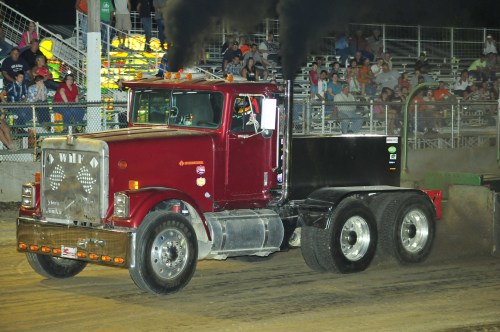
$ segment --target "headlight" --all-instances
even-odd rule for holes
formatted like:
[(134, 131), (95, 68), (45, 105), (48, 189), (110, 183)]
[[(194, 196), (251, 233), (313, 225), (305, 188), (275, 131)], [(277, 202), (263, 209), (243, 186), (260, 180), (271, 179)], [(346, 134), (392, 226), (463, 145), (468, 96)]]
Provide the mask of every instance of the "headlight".
[(114, 194), (114, 215), (119, 218), (127, 218), (129, 215), (129, 198), (125, 193), (119, 192)]
[(35, 207), (36, 198), (35, 195), (35, 188), (33, 184), (29, 183), (22, 185), (22, 200), (21, 205), (22, 203), (23, 208), (31, 209)]

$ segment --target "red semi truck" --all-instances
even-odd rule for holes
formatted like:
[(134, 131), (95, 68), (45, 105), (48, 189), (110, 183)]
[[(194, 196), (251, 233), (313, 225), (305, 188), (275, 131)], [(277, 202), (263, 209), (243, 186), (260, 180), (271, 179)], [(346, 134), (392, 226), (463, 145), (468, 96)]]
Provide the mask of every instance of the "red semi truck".
[(400, 138), (395, 136), (359, 135), (292, 137), (293, 120), (291, 82), (283, 94), (274, 84), (250, 82), (232, 82), (193, 77), (189, 74), (177, 74), (169, 78), (147, 78), (128, 82), (128, 128), (44, 139), (42, 146), (40, 178), (22, 187), (22, 203), (17, 221), (17, 251), (25, 253), (33, 270), (48, 278), (72, 278), (91, 263), (128, 268), (133, 281), (143, 290), (157, 294), (176, 292), (189, 282), (195, 271), (197, 260), (245, 256), (264, 257), (288, 247), (289, 241), (299, 242), (304, 260), (313, 270), (348, 273), (366, 270), (377, 251), (394, 258), (401, 263), (416, 263), (425, 260), (431, 251), (435, 231), (436, 209), (430, 197), (420, 190), (400, 188)]

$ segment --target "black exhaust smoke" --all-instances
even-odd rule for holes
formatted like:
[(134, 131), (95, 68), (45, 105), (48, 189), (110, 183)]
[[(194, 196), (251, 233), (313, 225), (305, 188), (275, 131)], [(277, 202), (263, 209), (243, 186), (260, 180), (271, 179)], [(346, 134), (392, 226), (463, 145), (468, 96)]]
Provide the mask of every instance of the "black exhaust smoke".
[(167, 39), (169, 43), (169, 49), (168, 58), (170, 71), (176, 71), (185, 66), (189, 66), (195, 61), (200, 54), (205, 38), (213, 33), (217, 23), (223, 19), (228, 24), (234, 29), (239, 29), (242, 31), (250, 31), (266, 17), (272, 14), (273, 1), (265, 0), (240, 1), (236, 0), (169, 0), (167, 3), (165, 24)]

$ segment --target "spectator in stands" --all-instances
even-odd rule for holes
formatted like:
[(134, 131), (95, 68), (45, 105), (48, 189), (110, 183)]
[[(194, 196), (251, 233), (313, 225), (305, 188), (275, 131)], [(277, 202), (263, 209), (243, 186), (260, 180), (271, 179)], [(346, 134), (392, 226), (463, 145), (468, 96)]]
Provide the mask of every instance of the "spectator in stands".
[(11, 45), (6, 42), (5, 39), (5, 32), (3, 28), (3, 24), (4, 18), (1, 14), (0, 17), (0, 59), (5, 57), (9, 55), (11, 49)]
[(382, 72), (383, 66), (384, 61), (382, 57), (378, 57), (377, 56), (376, 61), (371, 67), (371, 70), (375, 78)]
[(31, 73), (31, 77), (35, 77), (39, 75), (43, 77), (44, 79), (44, 85), (48, 88), (55, 91), (58, 88), (59, 84), (55, 82), (54, 82), (52, 74), (46, 64), (46, 59), (44, 55), (42, 54), (43, 55), (38, 55), (35, 59), (35, 66), (32, 67)]
[(355, 60), (353, 60), (352, 63), (350, 70), (347, 75), (347, 79), (349, 86), (350, 93), (356, 94), (360, 94), (361, 90), (360, 84), (358, 80), (359, 76), (359, 66), (353, 64)]
[(419, 113), (418, 120), (420, 120), (419, 127), (423, 127), (425, 134), (438, 134), (437, 125), (438, 120), (439, 116), (439, 110), (436, 104), (434, 97), (433, 91), (430, 89), (426, 89), (423, 97), (423, 101), (419, 109)]
[(396, 71), (390, 70), (388, 63), (384, 63), (382, 69), (382, 73), (379, 74), (375, 80), (376, 83), (382, 88), (388, 88), (392, 90), (395, 90), (398, 84), (399, 75)]
[(267, 39), (261, 43), (260, 43), (259, 47), (259, 51), (262, 55), (265, 60), (274, 65), (276, 65), (280, 63), (279, 56), (279, 45), (278, 43), (274, 41), (274, 37), (273, 33), (269, 33)]
[(368, 51), (373, 54), (375, 58), (383, 56), (382, 55), (383, 49), (383, 41), (381, 37), (380, 36), (380, 30), (378, 29), (374, 29), (371, 36), (367, 38), (368, 47)]
[(448, 88), (446, 83), (444, 81), (440, 81), (439, 83), (439, 87), (434, 91), (434, 97), (435, 101), (440, 102), (456, 102), (456, 97), (452, 94)]
[(158, 34), (158, 38), (160, 42), (161, 48), (161, 49), (166, 50), (165, 43), (166, 42), (165, 37), (164, 12), (166, 7), (167, 1), (168, 0), (153, 0), (153, 4), (155, 11), (155, 19), (157, 24)]
[(484, 43), (484, 46), (483, 53), (487, 55), (487, 54), (491, 53), (496, 54), (498, 53), (497, 48), (496, 40), (494, 39), (493, 38), (491, 34), (488, 34)]
[(239, 43), (240, 45), (240, 49), (242, 53), (243, 57), (244, 56), (250, 51), (250, 46), (246, 43), (246, 39), (244, 37), (240, 37)]
[(33, 68), (36, 64), (36, 60), (35, 62), (37, 56), (42, 56), (45, 58), (44, 54), (40, 51), (39, 46), (40, 44), (38, 39), (32, 39), (29, 48), (26, 49), (20, 53), (20, 58), (24, 60), (27, 64), (29, 68)]
[(415, 70), (415, 74), (414, 75), (410, 80), (410, 86), (413, 87), (417, 86), (419, 84), (426, 82), (431, 82), (434, 80), (427, 74), (423, 73), (419, 70)]
[(475, 79), (477, 81), (481, 81), (485, 79), (487, 80), (489, 75), (487, 73), (487, 66), (485, 56), (484, 54), (480, 54), (478, 59), (472, 62), (468, 69), (469, 73), (469, 75)]
[[(54, 103), (78, 103), (79, 93), (78, 88), (74, 82), (75, 80), (73, 74), (67, 74), (64, 78), (55, 94), (54, 99)], [(77, 107), (69, 107), (67, 108), (62, 108), (58, 109), (58, 113), (62, 114), (64, 124), (68, 124), (73, 123), (79, 124), (83, 123), (84, 115), (84, 109)]]
[(247, 59), (246, 64), (243, 68), (241, 72), (241, 76), (245, 78), (249, 81), (258, 81), (259, 79), (258, 71), (255, 65), (254, 61), (255, 60), (251, 57)]
[(357, 52), (361, 52), (362, 57), (370, 59), (372, 62), (374, 58), (374, 54), (369, 51), (369, 49), (367, 41), (363, 35), (363, 34), (362, 30), (357, 30), (355, 36), (352, 38), (351, 43), (351, 48), (353, 53)]
[[(356, 65), (359, 66), (363, 65), (363, 63), (365, 59), (363, 56), (361, 51), (356, 51), (354, 57), (355, 62), (356, 60)], [(351, 63), (352, 65), (352, 60)]]
[(459, 78), (456, 81), (453, 89), (455, 94), (459, 96), (464, 96), (464, 93), (467, 87), (471, 85), (470, 81), (469, 80), (469, 75), (468, 70), (464, 69), (461, 73)]
[(18, 72), (22, 72), (24, 78), (24, 73), (26, 73), (29, 69), (28, 65), (24, 60), (20, 58), (20, 51), (18, 47), (13, 47), (10, 53), (10, 57), (6, 58), (3, 62), (1, 67), (3, 79), (4, 86), (7, 86), (10, 82), (10, 84), (14, 83), (14, 74)]
[(27, 30), (23, 32), (22, 37), (21, 35), (21, 40), (18, 46), (20, 50), (22, 50), (26, 47), (28, 47), (33, 39), (38, 39), (38, 35), (36, 31), (36, 26), (35, 22), (29, 22)]
[(342, 34), (338, 34), (335, 43), (335, 55), (339, 57), (339, 62), (347, 67), (347, 60), (351, 53), (351, 50), (349, 46), (349, 42), (347, 37), (343, 32)]
[(226, 67), (225, 74), (234, 76), (241, 77), (241, 75), (243, 67), (241, 63), (240, 62), (240, 57), (239, 55), (235, 55), (233, 58), (232, 62), (228, 63), (228, 65)]
[(388, 64), (389, 68), (389, 70), (391, 70), (393, 69), (392, 56), (390, 53), (391, 52), (385, 51), (383, 57), (384, 62)]
[(371, 65), (370, 61), (367, 57), (363, 62), (362, 66), (359, 67), (358, 72), (358, 81), (360, 85), (360, 91), (363, 96), (367, 94), (371, 95), (375, 94), (376, 86), (373, 84), (374, 76), (373, 72), (371, 70)]
[[(14, 151), (18, 149), (16, 145), (14, 143), (12, 139), (11, 132), (7, 122), (7, 116), (6, 112), (3, 108), (1, 109), (0, 110), (0, 140), (7, 149)], [(0, 94), (0, 98), (3, 104), (6, 102), (6, 95), (7, 95), (5, 90), (2, 90)]]
[(261, 75), (265, 81), (268, 77), (268, 73), (267, 68), (270, 64), (264, 59), (261, 56), (259, 50), (258, 52), (257, 44), (253, 43), (250, 50), (246, 53), (243, 59), (243, 65), (246, 65), (248, 63), (248, 59), (253, 58), (256, 69), (257, 67), (259, 78)]
[(326, 70), (322, 70), (319, 75), (318, 83), (318, 87), (317, 100), (321, 101), (325, 101), (326, 100), (327, 88), (328, 83), (327, 76), (327, 72)]
[[(363, 119), (361, 114), (357, 112), (356, 105), (353, 103), (356, 101), (355, 97), (351, 94), (349, 89), (349, 85), (343, 83), (341, 93), (335, 95), (334, 100), (338, 113), (339, 117), (341, 120), (341, 130), (342, 134), (347, 134), (348, 132), (357, 133), (361, 128), (363, 123)], [(348, 129), (351, 124), (350, 130)]]
[(233, 44), (236, 41), (236, 37), (233, 35), (227, 35), (226, 39), (222, 46), (221, 47), (221, 55), (224, 59), (224, 57), (227, 51), (231, 48)]
[(82, 33), (82, 44), (84, 49), (86, 49), (87, 42), (88, 20), (88, 9), (87, 0), (76, 0), (75, 3), (75, 8), (79, 13), (78, 12), (79, 27)]
[(332, 76), (334, 74), (340, 75), (341, 73), (340, 63), (337, 61), (336, 61), (331, 64), (332, 68), (329, 75)]
[(334, 101), (334, 97), (341, 92), (342, 88), (342, 86), (339, 81), (339, 77), (338, 73), (334, 73), (331, 75), (331, 79), (329, 83), (328, 81), (327, 88), (327, 94), (326, 92), (327, 101), (332, 102)]
[(463, 100), (466, 101), (470, 101), (474, 102), (479, 100), (480, 99), (479, 86), (478, 84), (470, 84), (472, 85), (466, 87), (463, 94)]
[(107, 55), (108, 47), (108, 38), (112, 39), (111, 38), (111, 32), (108, 36), (108, 27), (111, 23), (113, 19), (114, 8), (111, 0), (100, 0), (100, 7), (101, 29), (102, 55), (105, 56)]
[(309, 73), (310, 92), (310, 98), (313, 99), (317, 95), (318, 91), (318, 84), (319, 76), (317, 70), (318, 66), (316, 62), (313, 62), (310, 70)]
[(497, 67), (500, 63), (497, 59), (497, 55), (494, 53), (489, 53), (488, 55), (487, 53), (486, 64), (486, 68), (487, 76), (488, 80), (494, 80), (496, 77), (496, 72), (498, 68)]
[(239, 43), (236, 41), (234, 41), (232, 47), (226, 51), (223, 60), (223, 72), (226, 72), (226, 68), (229, 63), (233, 62), (235, 56), (239, 56), (239, 59), (243, 59), (243, 56), (241, 51), (239, 48)]
[(419, 70), (420, 72), (425, 74), (429, 72), (430, 70), (430, 65), (427, 56), (425, 52), (422, 52), (416, 62), (414, 66), (415, 70)]
[(393, 96), (393, 92), (387, 88), (383, 88), (378, 98), (374, 98), (373, 115), (373, 119), (380, 121), (385, 121), (387, 117), (387, 128), (389, 134), (398, 134), (399, 132), (396, 126), (397, 111), (395, 107), (391, 104)]
[(324, 66), (324, 58), (320, 56), (317, 56), (316, 58), (316, 62), (318, 66), (317, 71), (319, 75), (323, 70), (327, 70), (326, 69)]
[[(28, 89), (26, 83), (24, 79), (24, 73), (20, 71), (13, 74), (14, 81), (6, 86), (7, 96), (7, 101), (15, 103), (18, 102), (27, 102), (27, 97)], [(23, 126), (32, 119), (32, 116), (30, 110), (26, 108), (19, 109), (15, 109), (15, 118), (14, 123), (19, 126)]]
[[(48, 90), (44, 83), (44, 77), (40, 75), (36, 75), (34, 80), (34, 84), (28, 88), (28, 102), (38, 103), (47, 102)], [(38, 123), (47, 123), (51, 121), (50, 116), (49, 109), (46, 107), (37, 107), (35, 110)]]
[(411, 89), (411, 85), (410, 83), (409, 76), (408, 72), (403, 72), (400, 77), (398, 81), (398, 89), (400, 92), (402, 88), (405, 87), (409, 90)]
[(119, 44), (118, 47), (122, 49), (125, 47), (125, 36), (132, 28), (131, 20), (130, 16), (130, 12), (132, 8), (130, 0), (114, 0), (115, 5), (116, 9), (115, 14), (115, 27), (117, 30), (117, 35)]

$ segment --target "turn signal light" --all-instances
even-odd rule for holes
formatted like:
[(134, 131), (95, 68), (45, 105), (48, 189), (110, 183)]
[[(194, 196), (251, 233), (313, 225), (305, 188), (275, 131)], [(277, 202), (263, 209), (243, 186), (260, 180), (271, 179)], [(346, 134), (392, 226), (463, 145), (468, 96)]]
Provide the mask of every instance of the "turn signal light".
[(139, 182), (136, 180), (129, 180), (129, 189), (132, 190), (138, 190), (139, 188)]
[(41, 251), (45, 253), (50, 253), (51, 251), (52, 250), (48, 247), (42, 246)]
[(90, 255), (89, 253), (89, 259), (94, 260), (100, 259), (98, 258), (100, 257), (96, 254), (91, 253)]
[(29, 248), (31, 251), (38, 251), (39, 247), (38, 245), (30, 245)]
[(19, 243), (18, 246), (19, 249), (25, 250), (27, 249), (27, 245), (24, 243)]
[(82, 252), (78, 251), (77, 253), (77, 257), (82, 258), (86, 258), (87, 256), (88, 255), (84, 252)]
[(40, 172), (36, 172), (35, 175), (35, 182), (37, 182), (37, 183), (41, 181), (41, 174)]
[(60, 255), (61, 253), (61, 249), (55, 248), (52, 250), (53, 254)]
[(111, 257), (106, 255), (102, 255), (101, 258), (102, 261), (110, 262), (111, 261)]

